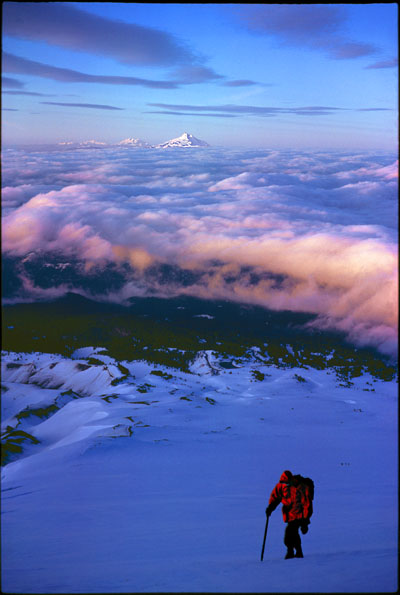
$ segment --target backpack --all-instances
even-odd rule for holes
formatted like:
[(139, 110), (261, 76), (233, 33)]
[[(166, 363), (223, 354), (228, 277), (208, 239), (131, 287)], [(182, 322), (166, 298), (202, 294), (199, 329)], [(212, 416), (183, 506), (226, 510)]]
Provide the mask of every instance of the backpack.
[[(308, 518), (312, 515), (313, 507), (312, 503), (314, 498), (314, 483), (312, 479), (304, 477), (300, 475), (295, 475), (294, 478), (298, 480), (301, 493), (301, 503), (303, 510), (307, 511), (307, 516)], [(308, 490), (301, 490), (301, 485), (307, 486)]]
[(308, 486), (310, 495), (311, 502), (314, 498), (314, 484), (313, 480), (309, 478), (305, 478), (301, 476), (300, 477), (300, 481)]

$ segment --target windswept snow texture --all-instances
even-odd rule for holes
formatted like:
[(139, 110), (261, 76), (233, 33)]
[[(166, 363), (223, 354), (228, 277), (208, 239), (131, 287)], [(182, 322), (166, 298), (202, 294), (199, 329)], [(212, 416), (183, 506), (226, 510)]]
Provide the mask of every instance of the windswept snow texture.
[[(15, 593), (223, 592), (392, 592), (397, 590), (397, 393), (395, 381), (384, 381), (365, 373), (354, 378), (351, 387), (342, 384), (335, 371), (271, 366), (257, 357), (250, 360), (236, 358), (227, 370), (216, 351), (199, 352), (188, 373), (139, 361), (115, 361), (100, 348), (78, 348), (69, 360), (56, 354), (3, 352), (2, 387), (2, 433), (9, 457), (2, 471), (2, 590)], [(312, 478), (315, 482), (314, 514), (308, 534), (302, 537), (305, 559), (284, 560), (283, 523), (279, 508), (270, 519), (263, 563), (260, 559), (266, 507), (271, 490), (285, 468)]]
[(271, 309), (316, 313), (319, 328), (342, 330), (355, 344), (375, 346), (388, 355), (397, 351), (398, 260), (397, 255), (397, 166), (395, 153), (313, 152), (221, 149), (212, 147), (169, 150), (123, 146), (99, 147), (92, 143), (82, 147), (62, 146), (3, 150), (3, 230), (4, 297), (8, 302), (54, 298), (72, 291), (99, 300), (124, 302), (133, 296), (171, 297), (182, 294), (208, 299), (223, 299), (263, 306)]

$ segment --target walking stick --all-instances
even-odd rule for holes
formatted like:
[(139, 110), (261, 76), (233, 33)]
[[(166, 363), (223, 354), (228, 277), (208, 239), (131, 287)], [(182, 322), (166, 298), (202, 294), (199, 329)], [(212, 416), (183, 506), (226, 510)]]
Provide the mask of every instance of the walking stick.
[(265, 528), (263, 543), (262, 548), (261, 557), (261, 561), (263, 561), (264, 552), (266, 539), (268, 526), (269, 518), (269, 516), (267, 516), (267, 518)]

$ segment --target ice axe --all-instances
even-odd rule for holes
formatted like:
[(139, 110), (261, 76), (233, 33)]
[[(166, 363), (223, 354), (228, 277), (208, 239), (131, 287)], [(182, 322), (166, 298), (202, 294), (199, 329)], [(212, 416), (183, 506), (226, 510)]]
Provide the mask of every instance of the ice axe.
[(261, 556), (261, 561), (263, 561), (264, 552), (266, 539), (268, 527), (269, 517), (269, 515), (267, 515), (266, 523), (265, 528), (263, 542)]

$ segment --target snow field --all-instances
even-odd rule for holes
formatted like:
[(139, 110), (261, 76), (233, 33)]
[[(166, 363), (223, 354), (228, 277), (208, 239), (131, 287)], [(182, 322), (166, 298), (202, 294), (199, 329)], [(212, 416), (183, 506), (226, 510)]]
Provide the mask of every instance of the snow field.
[[(120, 362), (130, 373), (124, 376), (115, 361), (90, 351), (75, 353), (71, 360), (48, 354), (4, 354), (2, 432), (8, 426), (21, 428), (41, 441), (2, 469), (2, 587), (4, 592), (29, 593), (172, 592), (392, 592), (397, 586), (397, 383), (378, 381), (366, 374), (355, 379), (352, 388), (342, 387), (334, 374), (325, 370), (274, 368), (254, 361), (235, 369), (223, 370), (211, 353), (202, 353), (190, 374), (141, 362)], [(304, 560), (284, 560), (283, 524), (280, 507), (271, 516), (263, 563), (260, 558), (265, 522), (265, 508), (271, 491), (284, 468), (313, 478), (316, 486), (314, 511), (308, 535), (302, 536)], [(56, 404), (63, 405), (43, 421), (35, 416), (15, 417), (23, 410)], [(102, 360), (107, 370), (78, 369), (73, 366), (92, 356)], [(5, 365), (17, 362), (30, 367), (30, 372), (15, 376), (18, 369)], [(85, 373), (94, 380), (83, 389), (82, 377)], [(255, 380), (254, 369), (265, 375), (262, 381)], [(111, 386), (111, 375), (123, 380)], [(68, 386), (74, 395), (61, 396)], [(43, 388), (29, 382), (33, 380), (47, 385)]]

